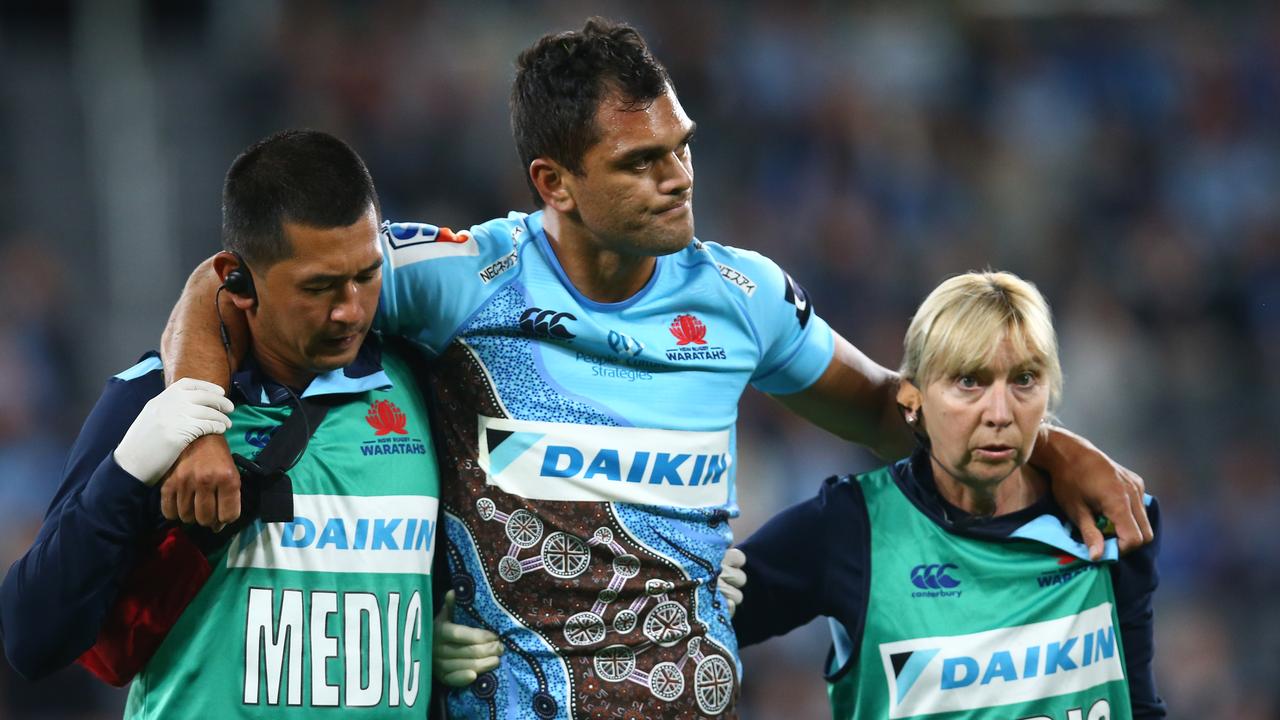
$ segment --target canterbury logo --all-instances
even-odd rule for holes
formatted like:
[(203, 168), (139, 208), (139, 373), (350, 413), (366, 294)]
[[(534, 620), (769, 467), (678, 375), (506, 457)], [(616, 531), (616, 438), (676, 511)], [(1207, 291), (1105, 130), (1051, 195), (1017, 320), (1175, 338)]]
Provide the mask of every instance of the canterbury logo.
[(577, 336), (562, 325), (567, 321), (574, 321), (578, 318), (570, 313), (532, 307), (524, 311), (520, 317), (519, 325), (522, 330), (536, 337), (548, 337), (566, 340), (572, 339)]
[(261, 449), (267, 446), (271, 437), (279, 426), (270, 428), (257, 428), (251, 429), (245, 432), (245, 441), (250, 445)]
[(944, 564), (924, 564), (915, 566), (911, 572), (911, 583), (921, 589), (952, 589), (959, 585), (960, 581), (948, 575), (948, 570), (955, 570), (959, 568), (950, 562)]

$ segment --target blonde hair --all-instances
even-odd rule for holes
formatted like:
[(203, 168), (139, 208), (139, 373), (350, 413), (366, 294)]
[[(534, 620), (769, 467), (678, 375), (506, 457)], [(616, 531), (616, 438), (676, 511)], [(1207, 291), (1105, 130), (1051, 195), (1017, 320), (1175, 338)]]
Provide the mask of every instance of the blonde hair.
[(922, 388), (938, 378), (955, 377), (977, 371), (991, 362), (1006, 337), (1023, 360), (1039, 365), (1050, 388), (1050, 408), (1055, 408), (1062, 392), (1062, 373), (1057, 350), (1057, 341), (1048, 304), (1035, 286), (1010, 272), (968, 272), (948, 279), (929, 294), (914, 315), (904, 341), (904, 357), (900, 372), (903, 378)]

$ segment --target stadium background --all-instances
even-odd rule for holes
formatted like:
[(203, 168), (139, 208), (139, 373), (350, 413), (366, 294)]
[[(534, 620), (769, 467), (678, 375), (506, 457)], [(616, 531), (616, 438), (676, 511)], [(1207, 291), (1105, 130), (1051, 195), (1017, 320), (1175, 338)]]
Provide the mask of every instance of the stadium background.
[[(1156, 0), (976, 0), (943, 4), (808, 2), (497, 3), (32, 0), (0, 4), (0, 560), (6, 567), (28, 544), (57, 482), (63, 454), (104, 380), (154, 345), (186, 271), (218, 245), (220, 179), (236, 151), (279, 127), (310, 126), (338, 133), (363, 154), (377, 179), (386, 216), (459, 227), (530, 206), (507, 127), (506, 100), (514, 53), (543, 32), (577, 27), (593, 11), (630, 20), (644, 31), (700, 128), (696, 146), (698, 236), (765, 252), (805, 284), (826, 319), (876, 360), (893, 366), (912, 308), (948, 273), (989, 266), (1014, 271), (1040, 284), (1057, 312), (1067, 383), (1061, 419), (1143, 475), (1164, 506), (1163, 584), (1157, 596), (1157, 676), (1175, 718), (1280, 718), (1280, 543), (1274, 538), (1280, 507), (1280, 14), (1265, 3), (1173, 3)], [(753, 392), (742, 403), (739, 533), (748, 532), (772, 512), (813, 492), (824, 475), (870, 467), (869, 457), (804, 425)], [(825, 718), (820, 669), (826, 646), (825, 628), (819, 625), (746, 653), (744, 715), (755, 718)], [(123, 694), (100, 689), (75, 670), (30, 686), (0, 662), (0, 717), (118, 717)]]

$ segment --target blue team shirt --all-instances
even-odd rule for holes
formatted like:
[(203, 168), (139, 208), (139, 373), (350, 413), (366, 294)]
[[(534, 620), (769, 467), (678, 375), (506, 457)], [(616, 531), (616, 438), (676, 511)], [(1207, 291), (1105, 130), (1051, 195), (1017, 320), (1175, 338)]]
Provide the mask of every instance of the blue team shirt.
[(748, 383), (767, 393), (790, 394), (807, 388), (823, 373), (833, 356), (833, 332), (815, 313), (803, 289), (774, 263), (756, 253), (696, 240), (677, 253), (658, 258), (654, 274), (644, 288), (622, 303), (598, 303), (580, 294), (565, 275), (542, 229), (541, 214), (515, 214), (458, 232), (417, 223), (388, 223), (382, 234), (386, 256), (379, 320), (381, 330), (412, 339), (432, 355), (447, 551), (458, 602), (456, 620), (502, 634), (508, 648), (500, 668), (449, 696), (450, 712), (463, 717), (526, 718), (586, 717), (631, 711), (648, 716), (733, 716), (739, 677), (736, 640), (714, 583), (721, 559), (732, 538), (726, 520), (737, 515), (735, 429), (739, 398)]

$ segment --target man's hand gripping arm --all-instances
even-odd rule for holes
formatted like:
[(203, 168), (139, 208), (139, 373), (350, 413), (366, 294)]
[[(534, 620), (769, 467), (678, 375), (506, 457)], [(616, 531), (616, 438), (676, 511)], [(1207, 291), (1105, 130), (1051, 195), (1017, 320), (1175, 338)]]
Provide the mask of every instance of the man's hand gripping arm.
[[(231, 373), (246, 353), (249, 345), (248, 327), (242, 312), (218, 292), (221, 283), (211, 258), (199, 265), (189, 278), (167, 324), (161, 344), (167, 384), (178, 378), (187, 377), (208, 381), (229, 390)], [(225, 438), (219, 434), (198, 438), (187, 447), (163, 481), (161, 489), (161, 510), (166, 519), (199, 524), (217, 530), (238, 518), (241, 512), (240, 479)], [(230, 353), (224, 346), (223, 328), (216, 305), (220, 300), (226, 325), (225, 341), (230, 345)]]
[(868, 448), (883, 460), (892, 460), (908, 454), (913, 447), (911, 434), (902, 419), (896, 402), (898, 374), (879, 365), (834, 331), (835, 347), (833, 357), (822, 375), (808, 388), (798, 393), (773, 396), (794, 412), (833, 434)]

